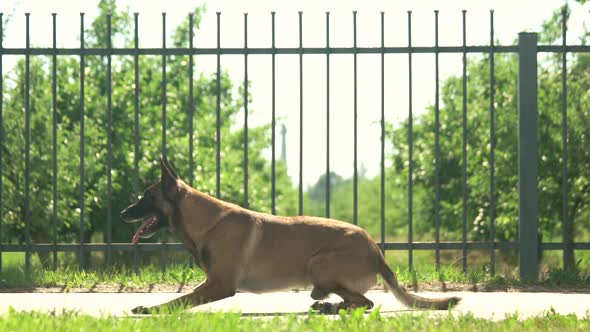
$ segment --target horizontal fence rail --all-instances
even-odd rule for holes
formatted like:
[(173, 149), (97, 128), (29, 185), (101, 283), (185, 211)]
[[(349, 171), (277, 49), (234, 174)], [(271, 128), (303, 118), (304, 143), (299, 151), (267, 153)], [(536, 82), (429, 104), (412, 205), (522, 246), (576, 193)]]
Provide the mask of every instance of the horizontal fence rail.
[[(388, 242), (383, 244), (384, 250), (407, 250), (411, 247), (414, 250), (433, 250), (437, 249), (444, 250), (461, 250), (465, 247), (470, 250), (509, 249), (519, 249), (519, 242), (474, 242), (470, 241), (466, 242), (456, 241), (458, 242), (441, 242), (437, 243), (429, 242), (414, 242), (410, 244), (403, 242)], [(53, 252), (56, 250), (59, 252), (79, 252), (80, 244), (69, 244), (59, 243), (57, 244), (32, 244), (29, 246), (21, 244), (4, 244), (1, 248), (3, 252), (24, 252), (29, 248), (31, 252)], [(110, 246), (112, 250), (125, 251), (133, 251), (137, 250), (142, 252), (155, 251), (161, 250), (161, 243), (138, 243), (134, 245), (127, 243), (112, 243)], [(563, 243), (557, 242), (548, 242), (538, 244), (541, 250), (564, 250), (567, 246)], [(84, 245), (84, 250), (104, 252), (110, 245), (103, 243), (89, 243)], [(575, 250), (590, 250), (590, 242), (569, 243), (570, 247)], [(168, 251), (186, 251), (185, 247), (180, 243), (167, 243), (166, 247)]]
[[(326, 175), (326, 197), (325, 216), (330, 217), (331, 184), (330, 179), (330, 60), (332, 55), (344, 54), (353, 56), (354, 89), (353, 208), (353, 223), (357, 223), (358, 208), (357, 129), (357, 56), (364, 54), (380, 55), (381, 86), (380, 121), (380, 232), (379, 245), (382, 250), (407, 250), (409, 268), (413, 269), (413, 250), (434, 250), (436, 270), (440, 270), (440, 250), (461, 250), (462, 270), (467, 271), (467, 255), (469, 250), (487, 250), (490, 256), (490, 274), (495, 274), (495, 250), (502, 249), (520, 250), (521, 256), (521, 277), (536, 277), (538, 262), (522, 255), (534, 255), (537, 250), (564, 250), (564, 263), (567, 249), (590, 250), (590, 242), (572, 242), (566, 238), (565, 227), (572, 221), (567, 219), (567, 186), (562, 186), (564, 241), (539, 243), (537, 231), (537, 198), (520, 203), (519, 230), (527, 229), (517, 242), (497, 242), (495, 231), (495, 140), (494, 107), (495, 76), (494, 53), (508, 53), (519, 55), (519, 97), (519, 114), (537, 116), (536, 58), (538, 53), (559, 53), (562, 57), (562, 140), (563, 160), (567, 160), (567, 90), (566, 53), (590, 53), (590, 45), (566, 45), (566, 11), (562, 16), (562, 45), (537, 45), (536, 34), (527, 34), (530, 38), (516, 45), (496, 45), (494, 38), (494, 12), (490, 11), (490, 45), (467, 45), (466, 11), (462, 11), (462, 46), (439, 46), (439, 11), (434, 12), (434, 46), (416, 46), (412, 44), (412, 30), (411, 11), (407, 13), (407, 46), (389, 47), (384, 42), (386, 18), (385, 13), (380, 14), (381, 45), (373, 47), (357, 47), (357, 12), (352, 12), (353, 47), (334, 47), (330, 45), (330, 14), (325, 15), (326, 32), (325, 47), (303, 47), (302, 12), (298, 13), (299, 47), (275, 47), (275, 12), (271, 13), (271, 47), (248, 47), (248, 15), (244, 14), (244, 32), (243, 47), (222, 47), (221, 13), (216, 14), (216, 47), (202, 48), (193, 46), (194, 28), (194, 16), (189, 14), (189, 47), (166, 47), (166, 13), (162, 14), (162, 47), (140, 49), (138, 33), (139, 14), (135, 12), (133, 47), (112, 48), (111, 14), (107, 15), (107, 48), (86, 47), (84, 13), (80, 14), (80, 48), (56, 48), (57, 29), (56, 14), (52, 15), (52, 47), (30, 47), (30, 15), (26, 14), (26, 34), (25, 47), (7, 48), (3, 47), (3, 27), (0, 23), (0, 139), (4, 145), (3, 106), (3, 57), (14, 55), (24, 56), (26, 69), (24, 101), (25, 127), (24, 209), (25, 241), (19, 244), (2, 243), (3, 220), (0, 212), (0, 272), (2, 272), (2, 252), (26, 252), (25, 268), (29, 270), (31, 252), (52, 252), (52, 267), (57, 268), (57, 252), (77, 252), (80, 265), (84, 266), (84, 252), (105, 252), (106, 264), (112, 264), (112, 251), (133, 252), (134, 271), (138, 271), (138, 257), (141, 252), (159, 252), (162, 271), (166, 269), (166, 253), (185, 250), (180, 243), (168, 243), (165, 234), (160, 239), (160, 243), (112, 243), (112, 137), (113, 133), (112, 104), (112, 56), (132, 56), (134, 65), (133, 108), (133, 192), (139, 196), (139, 162), (140, 158), (139, 99), (140, 89), (139, 56), (161, 56), (161, 153), (165, 156), (167, 152), (166, 134), (167, 130), (167, 56), (188, 56), (187, 79), (189, 94), (189, 152), (188, 183), (193, 186), (195, 163), (193, 153), (194, 136), (193, 119), (198, 120), (193, 93), (194, 55), (216, 55), (215, 147), (216, 155), (215, 196), (220, 197), (221, 191), (221, 82), (222, 56), (244, 56), (243, 123), (243, 141), (248, 142), (248, 62), (250, 56), (271, 55), (272, 81), (272, 113), (269, 117), (272, 131), (271, 148), (271, 213), (276, 214), (275, 137), (276, 129), (275, 106), (275, 65), (277, 55), (297, 55), (299, 62), (299, 131), (298, 214), (303, 215), (303, 120), (305, 113), (303, 102), (303, 60), (305, 55), (321, 54), (326, 56)], [(385, 242), (385, 112), (385, 93), (387, 87), (385, 79), (385, 54), (408, 54), (408, 157), (408, 242)], [(467, 240), (467, 203), (469, 192), (467, 184), (467, 97), (467, 56), (474, 53), (488, 55), (490, 63), (489, 82), (490, 99), (489, 110), (489, 140), (490, 230), (489, 241), (472, 242)], [(79, 56), (80, 139), (79, 156), (79, 243), (66, 244), (57, 242), (57, 139), (57, 64), (59, 56)], [(462, 150), (461, 183), (462, 226), (461, 241), (442, 241), (440, 237), (441, 218), (440, 213), (440, 109), (439, 54), (462, 54)], [(435, 197), (433, 222), (435, 226), (434, 242), (416, 242), (413, 237), (413, 159), (412, 58), (414, 54), (433, 54), (435, 61), (434, 141), (435, 160), (434, 187)], [(87, 164), (85, 157), (85, 81), (87, 56), (102, 56), (107, 58), (106, 86), (107, 104), (107, 213), (105, 243), (87, 243), (84, 226), (85, 210), (85, 171)], [(31, 114), (30, 67), (30, 56), (51, 56), (52, 118), (52, 204), (51, 209), (52, 243), (33, 243), (30, 233), (32, 218), (30, 214), (30, 118)], [(522, 175), (532, 168), (536, 169), (525, 181), (519, 176), (520, 195), (537, 194), (536, 156), (534, 152), (519, 149)], [(248, 143), (243, 145), (243, 207), (249, 207)], [(534, 127), (522, 121), (519, 137), (523, 149), (530, 143), (536, 144), (536, 119)], [(4, 208), (2, 176), (0, 178), (0, 211)], [(567, 165), (563, 162), (562, 178), (567, 181)], [(0, 148), (0, 174), (4, 156)]]
[[(57, 49), (47, 48), (3, 48), (2, 53), (6, 55), (43, 55), (47, 56), (56, 55), (82, 55), (89, 56), (126, 55), (220, 55), (284, 55), (315, 54), (402, 54), (415, 53), (419, 54), (450, 53), (488, 53), (493, 49), (494, 53), (517, 53), (519, 46), (465, 46), (439, 46), (438, 48), (429, 46), (401, 46), (399, 47), (322, 47), (307, 47), (299, 48), (295, 47), (259, 48), (162, 48), (144, 48), (140, 49), (130, 48), (114, 48), (110, 49), (98, 48), (61, 48)], [(539, 45), (536, 51), (547, 53), (559, 53), (563, 52), (574, 53), (585, 53), (590, 52), (590, 45), (571, 45), (567, 46), (551, 45)]]

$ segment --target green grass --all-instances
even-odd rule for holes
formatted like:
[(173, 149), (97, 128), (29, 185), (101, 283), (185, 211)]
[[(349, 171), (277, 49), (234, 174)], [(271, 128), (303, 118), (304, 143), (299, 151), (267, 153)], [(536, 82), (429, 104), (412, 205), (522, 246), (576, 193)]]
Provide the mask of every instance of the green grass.
[(204, 279), (204, 274), (197, 268), (190, 268), (185, 264), (171, 264), (166, 266), (166, 271), (162, 274), (161, 267), (154, 265), (141, 266), (137, 275), (132, 267), (122, 266), (113, 266), (109, 268), (101, 267), (86, 269), (80, 269), (72, 265), (58, 265), (56, 270), (42, 268), (37, 260), (33, 260), (30, 271), (26, 272), (24, 266), (24, 255), (20, 253), (4, 253), (3, 260), (3, 269), (0, 275), (0, 289), (18, 289), (36, 287), (58, 287), (67, 290), (73, 288), (85, 288), (110, 287), (130, 290), (155, 286), (173, 286), (177, 288), (183, 285), (189, 285), (198, 283)]
[(477, 318), (471, 315), (454, 315), (450, 314), (434, 315), (429, 313), (409, 314), (398, 314), (391, 316), (381, 315), (378, 310), (373, 310), (367, 317), (360, 311), (354, 311), (347, 315), (343, 313), (334, 317), (311, 314), (305, 315), (290, 315), (259, 318), (245, 318), (238, 313), (180, 313), (139, 318), (131, 317), (115, 317), (111, 316), (95, 317), (72, 312), (52, 313), (11, 311), (4, 315), (0, 315), (0, 330), (5, 331), (175, 331), (379, 331), (583, 331), (590, 330), (590, 316), (580, 317), (573, 315), (564, 316), (551, 311), (537, 317), (522, 319), (516, 314), (509, 315), (503, 319), (496, 321)]
[(180, 287), (184, 285), (189, 286), (204, 280), (204, 274), (199, 269), (190, 269), (185, 266), (176, 265), (168, 266), (164, 274), (157, 266), (149, 266), (141, 267), (139, 275), (125, 267), (113, 267), (108, 269), (84, 270), (73, 268), (59, 268), (55, 271), (46, 269), (33, 269), (28, 274), (21, 268), (14, 270), (4, 271), (0, 276), (0, 289), (19, 289), (35, 287), (58, 287), (66, 290), (76, 288), (84, 288), (89, 289), (99, 287), (119, 288), (123, 290), (134, 290), (158, 286)]
[[(66, 290), (79, 288), (100, 290), (105, 287), (111, 290), (127, 291), (140, 290), (144, 291), (156, 287), (185, 291), (184, 287), (192, 287), (204, 280), (204, 274), (197, 268), (189, 268), (186, 263), (167, 265), (164, 274), (159, 266), (155, 265), (141, 266), (137, 275), (132, 267), (120, 266), (114, 266), (109, 268), (99, 267), (91, 269), (81, 270), (72, 265), (59, 265), (57, 270), (43, 269), (35, 259), (28, 274), (24, 269), (24, 255), (20, 253), (3, 253), (3, 270), (0, 276), (0, 289), (19, 289), (35, 287), (57, 287)], [(413, 272), (410, 272), (402, 260), (406, 257), (388, 254), (386, 258), (388, 263), (397, 274), (400, 282), (411, 289), (418, 289), (424, 287), (443, 289), (457, 287), (457, 284), (462, 285), (462, 289), (475, 289), (479, 290), (516, 288), (534, 286), (541, 286), (549, 288), (572, 287), (579, 287), (588, 288), (590, 284), (590, 271), (566, 272), (559, 269), (550, 269), (544, 275), (539, 282), (532, 283), (522, 282), (515, 275), (490, 276), (486, 268), (470, 268), (464, 274), (459, 264), (453, 264), (441, 265), (440, 271), (436, 271), (435, 266), (422, 256), (417, 255)]]

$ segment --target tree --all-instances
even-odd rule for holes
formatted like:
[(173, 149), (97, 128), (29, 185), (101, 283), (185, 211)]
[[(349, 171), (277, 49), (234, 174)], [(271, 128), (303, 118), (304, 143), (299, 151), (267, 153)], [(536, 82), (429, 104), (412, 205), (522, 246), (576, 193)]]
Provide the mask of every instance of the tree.
[[(157, 162), (161, 149), (161, 56), (139, 56), (139, 168), (138, 187), (134, 187), (134, 60), (132, 56), (112, 56), (112, 211), (112, 242), (128, 242), (134, 230), (119, 220), (118, 213), (159, 176)], [(85, 56), (84, 137), (85, 172), (84, 191), (84, 242), (107, 237), (106, 221), (108, 216), (107, 175), (107, 56)], [(59, 56), (57, 62), (57, 128), (58, 184), (57, 233), (59, 242), (78, 241), (80, 209), (79, 201), (80, 95), (79, 85), (80, 63), (77, 57)], [(51, 216), (52, 124), (51, 65), (50, 58), (31, 56), (30, 74), (31, 146), (30, 192), (31, 234), (34, 242), (49, 242), (52, 238)], [(24, 131), (25, 63), (22, 59), (4, 78), (4, 106), (2, 150), (3, 209), (2, 214), (4, 235), (8, 241), (22, 243), (24, 239)], [(205, 193), (215, 195), (216, 79), (216, 75), (194, 75), (194, 152), (194, 186)], [(189, 179), (189, 125), (188, 56), (167, 56), (167, 119), (166, 142), (168, 158), (174, 163), (185, 180)], [(221, 114), (221, 199), (242, 204), (243, 131), (234, 129), (238, 114), (243, 107), (243, 96), (236, 96), (228, 73), (223, 71), (220, 78)], [(270, 146), (270, 126), (249, 128), (249, 179), (251, 190), (249, 194), (250, 207), (261, 211), (270, 211), (270, 164), (261, 153)], [(102, 0), (99, 4), (100, 13), (85, 33), (85, 47), (107, 47), (107, 14), (111, 12), (112, 40), (123, 40), (127, 47), (132, 47), (132, 18), (128, 13), (119, 11), (114, 0)], [(295, 214), (294, 190), (283, 166), (277, 166), (277, 213), (282, 214)], [(174, 47), (188, 46), (188, 18), (173, 32)], [(193, 13), (197, 29), (204, 10), (197, 8)]]
[[(358, 209), (357, 213), (359, 226), (363, 227), (375, 240), (380, 238), (381, 203), (380, 198), (381, 192), (379, 176), (371, 178), (366, 178), (361, 164), (357, 185), (358, 195)], [(344, 178), (333, 171), (330, 176), (330, 194), (331, 218), (349, 222), (353, 222), (353, 178)], [(385, 233), (386, 237), (401, 235), (405, 230), (404, 226), (407, 219), (407, 211), (400, 202), (404, 201), (404, 194), (399, 186), (388, 186), (385, 193)], [(326, 177), (323, 173), (314, 185), (307, 189), (304, 205), (306, 215), (325, 216), (326, 192)], [(386, 182), (392, 181), (391, 174), (387, 174)]]
[[(311, 187), (307, 188), (307, 194), (311, 200), (316, 202), (321, 205), (323, 204), (325, 207), (326, 191), (326, 182), (328, 178), (326, 174), (322, 174), (318, 179), (316, 183)], [(341, 176), (334, 172), (330, 172), (330, 189), (339, 187), (342, 183), (343, 179)]]
[[(495, 188), (494, 192), (496, 239), (502, 241), (513, 241), (517, 239), (518, 196), (517, 159), (517, 120), (517, 58), (513, 55), (496, 53), (495, 58)], [(476, 240), (488, 240), (490, 236), (489, 161), (490, 143), (489, 127), (490, 123), (489, 55), (470, 57), (467, 67), (467, 183), (468, 197), (466, 210), (470, 238)], [(546, 240), (561, 240), (562, 221), (561, 176), (562, 163), (561, 114), (561, 58), (557, 55), (548, 57), (539, 67), (538, 101), (539, 117), (539, 221), (542, 238)], [(590, 144), (590, 97), (588, 90), (590, 83), (590, 56), (575, 52), (568, 61), (567, 75), (568, 145), (568, 175), (567, 182), (569, 203), (567, 207), (569, 226), (565, 232), (570, 242), (582, 231), (588, 232), (587, 223), (579, 222), (590, 217), (590, 152), (587, 148)], [(442, 83), (440, 109), (440, 216), (443, 229), (451, 233), (459, 233), (462, 228), (462, 77), (451, 76)], [(427, 195), (415, 197), (414, 205), (426, 207), (421, 219), (434, 220), (435, 203), (435, 127), (434, 106), (426, 113), (415, 118), (413, 123), (414, 155), (414, 190)], [(397, 147), (389, 156), (393, 163), (393, 173), (403, 179), (407, 178), (408, 121), (401, 124), (388, 126), (388, 138)], [(561, 14), (559, 10), (544, 25), (539, 40), (548, 43), (560, 41)], [(570, 251), (566, 269), (575, 268), (574, 251)]]

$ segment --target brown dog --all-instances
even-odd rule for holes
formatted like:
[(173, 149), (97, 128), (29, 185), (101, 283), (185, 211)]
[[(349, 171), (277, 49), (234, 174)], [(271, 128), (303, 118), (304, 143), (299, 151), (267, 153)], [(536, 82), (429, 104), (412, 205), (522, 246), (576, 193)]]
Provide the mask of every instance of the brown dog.
[[(376, 283), (376, 278), (379, 273), (397, 299), (406, 305), (421, 308), (447, 309), (459, 302), (459, 298), (426, 299), (406, 292), (398, 283), (395, 275), (387, 265), (379, 248), (364, 230), (352, 224), (336, 220), (308, 216), (284, 217), (255, 212), (212, 197), (192, 188), (180, 179), (166, 158), (161, 158), (161, 180), (148, 188), (141, 199), (120, 213), (126, 222), (143, 222), (132, 240), (133, 244), (141, 237), (149, 237), (159, 230), (167, 228), (179, 237), (208, 278), (190, 293), (163, 305), (148, 308), (140, 307), (133, 309), (133, 313), (148, 313), (164, 307), (194, 306), (233, 296), (237, 290), (258, 293), (268, 292), (296, 287), (312, 286), (311, 298), (315, 300), (323, 300), (331, 293), (338, 294), (344, 301), (335, 308), (373, 307), (373, 303), (363, 295)], [(317, 301), (311, 308), (326, 311), (334, 311), (333, 307)]]

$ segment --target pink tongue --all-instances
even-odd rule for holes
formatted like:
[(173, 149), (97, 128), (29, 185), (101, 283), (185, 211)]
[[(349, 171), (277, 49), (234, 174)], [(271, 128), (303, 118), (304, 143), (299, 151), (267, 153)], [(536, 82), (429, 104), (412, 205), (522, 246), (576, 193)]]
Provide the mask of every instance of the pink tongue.
[(137, 231), (134, 235), (132, 239), (131, 243), (134, 244), (138, 241), (141, 234), (143, 233), (144, 229), (150, 225), (155, 221), (156, 217), (154, 216), (152, 216), (142, 223)]

